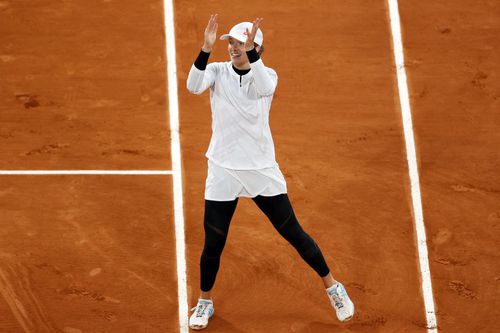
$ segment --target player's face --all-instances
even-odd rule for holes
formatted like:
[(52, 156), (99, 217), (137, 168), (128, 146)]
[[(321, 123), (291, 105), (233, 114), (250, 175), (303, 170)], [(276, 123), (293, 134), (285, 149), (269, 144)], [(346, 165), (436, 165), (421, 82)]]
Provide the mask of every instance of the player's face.
[(249, 68), (249, 62), (245, 49), (244, 43), (235, 39), (231, 37), (230, 36), (228, 43), (228, 51), (232, 62), (234, 66), (238, 68), (243, 67)]

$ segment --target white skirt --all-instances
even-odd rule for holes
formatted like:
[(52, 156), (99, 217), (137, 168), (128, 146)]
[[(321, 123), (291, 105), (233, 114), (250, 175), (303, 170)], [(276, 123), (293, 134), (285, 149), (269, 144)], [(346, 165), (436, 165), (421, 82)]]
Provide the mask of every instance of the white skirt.
[(273, 167), (256, 170), (236, 170), (224, 168), (217, 165), (209, 160), (208, 163), (208, 173), (206, 181), (205, 196), (205, 200), (222, 201), (232, 201), (239, 197), (248, 197), (252, 198), (259, 195), (264, 196), (275, 196), (280, 194), (287, 193), (287, 187), (285, 179), (282, 173), (277, 165)]

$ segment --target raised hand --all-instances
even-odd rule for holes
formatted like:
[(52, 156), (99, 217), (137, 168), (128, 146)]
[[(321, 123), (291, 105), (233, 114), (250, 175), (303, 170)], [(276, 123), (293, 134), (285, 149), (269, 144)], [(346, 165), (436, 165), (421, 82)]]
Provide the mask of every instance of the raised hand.
[(245, 47), (246, 51), (251, 51), (254, 47), (254, 40), (258, 29), (260, 25), (263, 20), (263, 18), (257, 18), (252, 22), (253, 24), (251, 32), (247, 29), (246, 28), (247, 39), (245, 43)]
[(206, 28), (204, 34), (204, 44), (202, 48), (203, 51), (207, 52), (211, 52), (212, 48), (216, 41), (216, 35), (218, 26), (217, 19), (218, 14), (212, 14), (209, 20)]

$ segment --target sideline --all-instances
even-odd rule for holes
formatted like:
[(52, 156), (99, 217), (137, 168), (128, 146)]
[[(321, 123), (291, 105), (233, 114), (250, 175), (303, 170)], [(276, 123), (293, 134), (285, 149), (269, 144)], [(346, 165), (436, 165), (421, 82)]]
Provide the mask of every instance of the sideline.
[(180, 333), (188, 333), (188, 327), (187, 281), (186, 267), (185, 246), (184, 216), (183, 211), (183, 196), (182, 173), (179, 122), (178, 97), (176, 57), (175, 41), (174, 18), (173, 0), (164, 0), (164, 15), (166, 47), (167, 69), (168, 92), (171, 138), (171, 146), (173, 177), (174, 207), (175, 225), (176, 247), (177, 278), (178, 286), (178, 310)]
[(422, 205), (414, 137), (411, 112), (405, 67), (398, 4), (397, 0), (388, 0), (394, 57), (397, 71), (397, 79), (403, 124), (411, 189), (415, 231), (416, 231), (419, 260), (423, 295), (426, 314), (427, 328), (427, 333), (438, 333), (437, 324), (430, 272), (425, 228)]

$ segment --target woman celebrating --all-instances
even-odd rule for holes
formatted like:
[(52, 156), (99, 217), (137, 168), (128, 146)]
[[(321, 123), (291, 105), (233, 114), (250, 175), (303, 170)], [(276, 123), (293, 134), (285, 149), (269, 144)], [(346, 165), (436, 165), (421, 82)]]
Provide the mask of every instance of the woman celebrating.
[(219, 267), (221, 255), (226, 241), (231, 219), (236, 208), (239, 197), (250, 197), (269, 219), (275, 228), (298, 252), (303, 259), (322, 279), (328, 296), (339, 320), (344, 321), (351, 319), (354, 313), (354, 306), (347, 294), (343, 285), (334, 279), (317, 244), (301, 227), (295, 215), (288, 197), (286, 182), (275, 159), (274, 146), (269, 125), (269, 114), (274, 92), (277, 85), (277, 75), (274, 70), (265, 66), (260, 56), (263, 51), (263, 33), (259, 27), (263, 19), (259, 17), (251, 23), (245, 22), (235, 25), (229, 33), (221, 36), (220, 40), (228, 40), (228, 51), (231, 61), (208, 64), (208, 59), (216, 39), (217, 25), (217, 14), (211, 16), (204, 34), (204, 44), (188, 75), (187, 88), (191, 93), (200, 94), (209, 88), (212, 114), (212, 136), (206, 156), (208, 160), (208, 172), (205, 189), (205, 209), (204, 218), (205, 242), (200, 261), (201, 294), (188, 323), (191, 328), (197, 330), (207, 327), (209, 319), (214, 315), (214, 307), (211, 293)]

